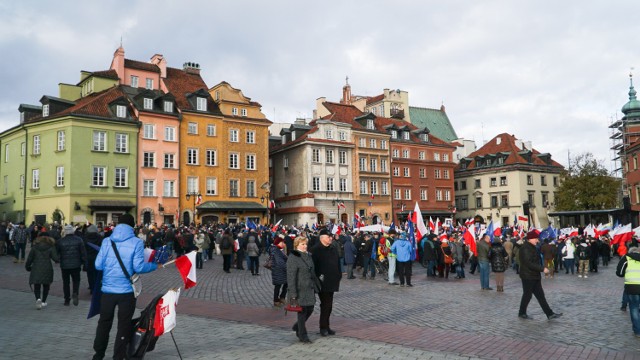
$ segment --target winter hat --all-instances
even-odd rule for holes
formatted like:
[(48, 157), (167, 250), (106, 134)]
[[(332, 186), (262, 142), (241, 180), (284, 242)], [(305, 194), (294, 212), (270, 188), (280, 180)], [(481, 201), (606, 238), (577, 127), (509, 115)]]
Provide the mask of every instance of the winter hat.
[(539, 238), (539, 234), (536, 232), (532, 230), (526, 234), (526, 240), (534, 239), (538, 239)]
[(64, 226), (64, 234), (66, 235), (70, 235), (75, 233), (75, 228), (71, 225), (69, 224)]
[(320, 230), (319, 234), (320, 236), (325, 235), (326, 235), (330, 236), (331, 234), (328, 229), (324, 228), (321, 230)]
[(118, 221), (119, 224), (126, 224), (132, 227), (132, 228), (135, 227), (135, 220), (131, 214), (124, 214), (119, 216)]
[(98, 231), (97, 227), (93, 224), (91, 224), (88, 228), (87, 226), (86, 233), (98, 233)]

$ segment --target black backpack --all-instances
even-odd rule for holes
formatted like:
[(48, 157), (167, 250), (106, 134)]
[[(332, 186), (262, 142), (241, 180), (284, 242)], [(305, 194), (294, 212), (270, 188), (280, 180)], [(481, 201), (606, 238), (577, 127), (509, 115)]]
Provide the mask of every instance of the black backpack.
[(231, 248), (231, 242), (228, 235), (223, 235), (221, 247), (223, 249), (227, 249)]
[(128, 349), (129, 359), (143, 359), (146, 353), (146, 352), (154, 350), (158, 337), (155, 336), (155, 329), (154, 324), (156, 312), (156, 307), (158, 302), (163, 296), (163, 294), (158, 295), (147, 305), (138, 318), (132, 319), (133, 335), (129, 342)]

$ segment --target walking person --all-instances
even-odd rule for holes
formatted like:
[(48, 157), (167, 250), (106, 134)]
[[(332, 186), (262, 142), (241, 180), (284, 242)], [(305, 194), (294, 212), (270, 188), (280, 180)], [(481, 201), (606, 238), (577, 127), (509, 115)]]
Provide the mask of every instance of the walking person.
[(278, 237), (270, 248), (269, 253), (272, 258), (272, 283), (274, 286), (273, 300), (274, 306), (278, 307), (284, 305), (288, 288), (287, 273), (287, 265), (288, 258), (286, 254), (285, 243), (281, 237)]
[[(636, 337), (640, 338), (640, 248), (636, 247), (630, 247), (626, 255), (621, 258), (616, 269), (616, 275), (619, 277), (624, 277), (624, 293), (628, 302), (629, 312), (631, 320), (633, 333)], [(621, 309), (627, 309), (623, 299), (623, 305)]]
[(202, 269), (203, 267), (204, 243), (205, 244), (204, 233), (200, 233), (194, 237), (194, 244), (197, 250), (196, 259), (196, 269)]
[(507, 252), (502, 243), (501, 239), (498, 237), (496, 237), (490, 248), (489, 257), (491, 265), (491, 271), (495, 273), (496, 288), (498, 292), (504, 292), (504, 284), (505, 272), (508, 266), (509, 257)]
[(51, 261), (59, 262), (59, 258), (55, 246), (55, 240), (50, 237), (48, 233), (43, 232), (36, 238), (30, 251), (25, 266), (26, 270), (30, 271), (29, 280), (29, 284), (33, 286), (34, 292), (36, 299), (36, 308), (39, 310), (47, 306), (47, 299), (51, 284), (53, 280), (53, 267)]
[(104, 358), (109, 340), (109, 333), (113, 323), (116, 305), (118, 309), (118, 322), (113, 359), (127, 359), (127, 346), (132, 335), (133, 327), (131, 326), (136, 304), (136, 299), (129, 279), (124, 273), (117, 256), (116, 251), (129, 275), (147, 273), (163, 267), (161, 264), (149, 263), (144, 262), (144, 242), (134, 235), (135, 220), (131, 214), (125, 214), (118, 217), (118, 223), (110, 237), (104, 239), (102, 245), (95, 262), (96, 269), (103, 272), (100, 314), (93, 346), (95, 353), (92, 360), (100, 360)]
[(456, 274), (456, 279), (460, 279), (465, 278), (465, 273), (464, 269), (465, 263), (465, 254), (467, 251), (466, 247), (464, 243), (464, 239), (461, 237), (456, 241), (454, 242), (455, 246), (452, 250), (453, 250), (454, 261)]
[(347, 279), (354, 279), (356, 278), (353, 273), (354, 266), (356, 262), (357, 250), (355, 246), (352, 241), (352, 236), (348, 235), (345, 238), (344, 247), (343, 245), (344, 251), (344, 261), (346, 269), (347, 275)]
[(549, 273), (549, 269), (541, 265), (539, 256), (536, 247), (539, 241), (538, 235), (535, 231), (531, 231), (526, 236), (526, 240), (519, 251), (518, 255), (520, 268), (519, 272), (523, 287), (523, 294), (521, 300), (518, 316), (522, 319), (533, 319), (527, 313), (527, 308), (532, 296), (535, 296), (544, 312), (549, 320), (559, 318), (563, 313), (554, 313), (548, 304), (541, 284), (541, 277), (540, 272)]
[(230, 273), (231, 262), (233, 258), (234, 242), (229, 229), (225, 229), (221, 239), (221, 243), (220, 246), (221, 250), (221, 254), (223, 257), (223, 271), (226, 273)]
[[(65, 225), (63, 232), (63, 237), (57, 241), (56, 246), (60, 259), (60, 265), (63, 283), (64, 305), (69, 307), (72, 298), (74, 306), (78, 306), (78, 300), (80, 281), (80, 276), (81, 268), (86, 266), (87, 255), (85, 246), (83, 240), (79, 237), (75, 235), (75, 228), (71, 225)], [(73, 292), (70, 291), (70, 280), (73, 285)]]
[(406, 237), (406, 233), (402, 233), (399, 238), (399, 239), (395, 241), (391, 247), (391, 252), (396, 255), (396, 265), (398, 273), (400, 284), (401, 287), (405, 286), (412, 287), (411, 281), (412, 271), (411, 253), (414, 249), (409, 242)]
[(543, 256), (544, 266), (551, 270), (549, 274), (545, 274), (545, 278), (549, 277), (553, 279), (555, 271), (554, 268), (554, 260), (556, 256), (556, 246), (549, 239), (545, 239), (543, 244), (540, 249)]
[(15, 256), (14, 263), (24, 262), (26, 249), (26, 245), (31, 239), (30, 231), (25, 226), (25, 222), (20, 222), (19, 226), (13, 230), (12, 237), (12, 241), (14, 245), (15, 250), (14, 255)]
[(259, 276), (259, 260), (260, 250), (256, 241), (258, 236), (251, 236), (251, 234), (248, 238), (247, 251), (247, 255), (250, 261), (249, 268), (253, 276)]
[(578, 258), (579, 263), (578, 264), (578, 278), (588, 278), (587, 272), (588, 274), (589, 265), (591, 254), (591, 249), (584, 238), (577, 247), (576, 251), (576, 255)]
[(336, 332), (330, 328), (330, 317), (332, 310), (334, 293), (339, 291), (339, 287), (342, 276), (339, 265), (339, 256), (336, 247), (332, 245), (332, 238), (330, 232), (326, 229), (322, 229), (319, 234), (319, 242), (310, 250), (314, 264), (316, 275), (321, 282), (321, 289), (319, 293), (320, 305), (320, 315), (319, 324), (321, 336), (334, 335)]
[(494, 290), (489, 285), (490, 266), (489, 257), (488, 257), (490, 249), (490, 236), (485, 233), (480, 241), (477, 246), (477, 258), (480, 275), (481, 290)]
[(313, 312), (316, 300), (315, 293), (319, 293), (320, 289), (319, 281), (316, 277), (313, 260), (307, 251), (308, 243), (308, 239), (304, 237), (298, 236), (294, 241), (293, 248), (287, 262), (287, 279), (289, 279), (292, 285), (289, 289), (289, 295), (290, 302), (295, 302), (302, 307), (302, 311), (297, 314), (297, 321), (292, 328), (301, 342), (306, 343), (311, 343), (307, 333), (306, 322)]
[[(89, 287), (90, 293), (92, 294), (94, 289), (96, 280), (97, 272), (95, 268), (95, 260), (97, 257), (98, 251), (102, 244), (102, 237), (99, 233), (97, 227), (93, 224), (87, 227), (84, 237), (85, 248), (87, 255), (87, 261), (86, 266), (87, 276)], [(93, 246), (97, 247), (99, 249), (97, 251)]]

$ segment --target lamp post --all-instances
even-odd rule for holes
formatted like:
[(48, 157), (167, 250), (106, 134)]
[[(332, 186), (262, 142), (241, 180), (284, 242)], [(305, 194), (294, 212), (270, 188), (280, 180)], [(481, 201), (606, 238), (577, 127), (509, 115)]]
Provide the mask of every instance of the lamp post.
[(448, 209), (451, 215), (452, 222), (452, 226), (456, 225), (455, 224), (455, 217), (454, 219), (457, 210), (455, 205), (453, 204), (449, 204), (448, 207)]
[[(338, 198), (332, 200), (332, 205), (335, 206), (337, 202), (338, 206), (338, 216), (336, 222), (336, 224), (341, 220), (340, 215), (340, 205), (342, 200)], [(346, 208), (345, 206), (345, 210), (346, 212)]]
[(263, 194), (260, 199), (261, 203), (265, 204), (264, 203), (266, 199), (269, 203), (267, 205), (267, 210), (268, 214), (267, 223), (270, 224), (271, 222), (271, 210), (270, 206), (271, 206), (270, 198), (270, 194), (268, 191), (266, 194), (266, 198)]
[(397, 208), (400, 209), (400, 210), (397, 217), (399, 222), (403, 221), (402, 220), (399, 213), (404, 212), (406, 204), (402, 201), (401, 201), (397, 203)]
[(188, 202), (192, 196), (193, 198), (193, 222), (195, 225), (196, 216), (197, 208), (196, 210), (196, 205), (197, 199), (201, 197), (201, 194), (197, 191), (191, 191), (186, 193), (186, 199)]

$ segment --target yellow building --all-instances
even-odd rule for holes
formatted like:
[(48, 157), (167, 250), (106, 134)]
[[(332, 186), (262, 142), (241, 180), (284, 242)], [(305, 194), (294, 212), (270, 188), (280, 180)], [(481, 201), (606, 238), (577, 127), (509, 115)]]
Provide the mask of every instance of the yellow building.
[(271, 123), (261, 111), (261, 105), (247, 97), (238, 89), (225, 82), (222, 82), (209, 89), (209, 93), (222, 114), (221, 126), (218, 127), (216, 137), (221, 145), (217, 149), (218, 165), (215, 169), (217, 176), (217, 192), (215, 197), (203, 197), (203, 202), (197, 207), (203, 221), (246, 222), (249, 218), (255, 223), (265, 224), (269, 222), (267, 209), (269, 202), (270, 187), (269, 183), (268, 128)]

